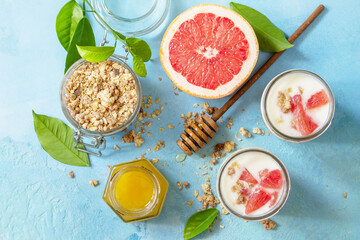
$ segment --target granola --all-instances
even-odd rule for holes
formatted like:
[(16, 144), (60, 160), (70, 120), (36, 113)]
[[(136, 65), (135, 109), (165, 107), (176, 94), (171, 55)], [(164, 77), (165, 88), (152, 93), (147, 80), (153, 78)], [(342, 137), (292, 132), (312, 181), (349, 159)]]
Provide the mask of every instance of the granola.
[(287, 91), (283, 92), (284, 91), (279, 91), (278, 93), (277, 104), (280, 108), (283, 113), (288, 113), (291, 108), (290, 97), (289, 93)]
[(93, 63), (87, 62), (80, 66), (71, 76), (65, 88), (65, 95), (66, 107), (69, 111), (71, 116), (84, 128), (93, 131), (106, 131), (117, 127), (125, 123), (133, 113), (137, 102), (137, 91), (135, 81), (131, 73), (120, 64), (110, 60), (98, 63)]
[(264, 220), (260, 221), (261, 225), (262, 223), (263, 225), (264, 226), (266, 230), (271, 230), (275, 228), (276, 227), (276, 223), (273, 221), (269, 219)]

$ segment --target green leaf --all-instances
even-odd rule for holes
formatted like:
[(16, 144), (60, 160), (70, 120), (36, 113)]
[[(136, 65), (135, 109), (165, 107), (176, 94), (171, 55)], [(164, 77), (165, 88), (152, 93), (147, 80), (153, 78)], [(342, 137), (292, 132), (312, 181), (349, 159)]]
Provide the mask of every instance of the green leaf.
[(86, 153), (79, 151), (74, 148), (74, 142), (72, 138), (73, 130), (68, 126), (61, 121), (55, 118), (50, 117), (43, 115), (39, 115), (32, 111), (34, 121), (34, 125), (35, 131), (37, 135), (41, 145), (46, 152), (52, 157), (56, 160), (69, 165), (82, 166), (89, 166), (89, 161), (88, 156)]
[(56, 21), (56, 30), (57, 36), (61, 44), (64, 48), (67, 52), (68, 51), (70, 44), (72, 38), (74, 34), (78, 24), (83, 17), (83, 13), (82, 9), (79, 5), (75, 0), (71, 0), (63, 6), (57, 16)]
[(83, 17), (80, 21), (77, 27), (69, 47), (65, 65), (65, 73), (71, 65), (82, 57), (79, 54), (77, 49), (77, 45), (82, 46), (95, 46), (95, 39), (93, 31), (91, 25), (89, 21), (86, 17)]
[(127, 46), (131, 54), (134, 55), (140, 56), (142, 58), (143, 62), (146, 62), (150, 60), (151, 56), (151, 50), (148, 44), (143, 40), (136, 38), (127, 38), (126, 41)]
[(77, 46), (78, 51), (81, 57), (90, 62), (101, 62), (106, 60), (114, 53), (115, 49), (115, 47), (107, 46), (96, 47), (92, 46)]
[(144, 63), (141, 57), (136, 55), (133, 55), (133, 66), (135, 73), (139, 75), (141, 77), (146, 77), (147, 73), (147, 71)]
[(186, 223), (184, 231), (184, 239), (186, 240), (192, 238), (206, 230), (209, 226), (214, 220), (218, 214), (218, 210), (214, 208), (210, 208), (210, 209), (203, 210), (194, 214), (190, 217)]
[(260, 50), (266, 52), (279, 52), (289, 48), (294, 47), (285, 37), (284, 33), (278, 28), (265, 16), (259, 12), (254, 9), (244, 5), (231, 2), (230, 5), (231, 8), (245, 18), (253, 28), (258, 39), (259, 45)]

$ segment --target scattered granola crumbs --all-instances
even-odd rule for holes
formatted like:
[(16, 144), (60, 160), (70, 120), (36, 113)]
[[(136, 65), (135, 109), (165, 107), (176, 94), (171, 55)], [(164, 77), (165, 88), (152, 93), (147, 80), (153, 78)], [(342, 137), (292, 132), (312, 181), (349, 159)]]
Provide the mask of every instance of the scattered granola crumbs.
[(195, 190), (194, 195), (195, 198), (197, 198), (199, 194), (199, 191), (197, 190)]
[(119, 150), (119, 147), (116, 145), (114, 145), (114, 149), (117, 150)]
[(347, 198), (347, 193), (346, 191), (343, 195), (344, 198)]
[(163, 79), (160, 77), (157, 79), (160, 81)]
[(235, 137), (238, 141), (242, 141), (242, 139), (238, 137), (237, 133), (238, 135), (238, 132), (235, 133)]
[(257, 122), (256, 125), (259, 125), (259, 122)]
[(209, 178), (205, 178), (206, 183), (207, 182), (210, 182), (210, 178), (208, 177)]
[(150, 154), (151, 153), (151, 149), (149, 147), (147, 150), (147, 154)]
[(125, 143), (130, 143), (134, 142), (134, 138), (135, 134), (134, 130), (130, 130), (132, 131), (127, 133), (123, 136), (125, 137), (122, 137), (122, 142)]
[(219, 213), (225, 215), (226, 215), (230, 213), (224, 208), (225, 209), (221, 209), (223, 210)]
[(269, 219), (267, 219), (260, 221), (261, 225), (262, 223), (263, 225), (264, 226), (266, 230), (271, 230), (275, 228), (276, 227), (276, 223), (273, 221)]
[(224, 151), (227, 152), (231, 152), (233, 149), (234, 151), (235, 145), (236, 144), (232, 141), (226, 141), (224, 145)]
[(164, 149), (165, 145), (164, 141), (158, 141), (158, 143), (162, 149), (163, 147)]
[(189, 206), (189, 208), (192, 207), (193, 203), (193, 201), (188, 201), (190, 202), (186, 202)]
[(230, 122), (225, 126), (230, 129), (231, 129), (232, 124), (233, 126), (232, 118), (230, 117), (226, 119)]
[(269, 136), (271, 134), (268, 132), (266, 132), (266, 135)]
[(94, 187), (98, 185), (98, 180), (90, 180), (89, 183), (91, 185)]
[(262, 135), (264, 135), (264, 131), (258, 128), (254, 128), (252, 132), (255, 134)]
[(111, 140), (114, 140), (114, 137), (112, 135)]
[(73, 171), (70, 171), (68, 174), (69, 178), (74, 178), (74, 174)]
[(159, 159), (155, 158), (154, 158), (150, 161), (153, 163), (158, 163), (159, 161)]
[(164, 106), (162, 105), (160, 105), (160, 109), (163, 110), (164, 108)]
[(242, 136), (248, 138), (250, 138), (252, 136), (250, 132), (248, 131), (243, 127), (241, 127), (239, 131)]
[(178, 95), (178, 93), (176, 92), (174, 92), (174, 95)]
[(144, 142), (144, 141), (141, 137), (141, 132), (138, 132), (134, 137), (135, 147), (139, 147), (137, 148), (141, 147), (141, 146)]
[(208, 173), (207, 172), (203, 172), (202, 175), (207, 175)]
[(215, 165), (217, 162), (217, 160), (215, 159), (213, 159), (208, 162), (212, 165)]
[(153, 134), (150, 132), (148, 132), (147, 135), (149, 137)]
[(224, 148), (225, 144), (223, 143), (219, 143), (215, 145), (214, 148), (215, 151), (220, 151), (224, 150)]
[(214, 169), (211, 167), (208, 169), (211, 171)]
[(203, 160), (206, 156), (207, 155), (202, 155), (201, 157)]
[(110, 169), (111, 169), (113, 168), (109, 165), (106, 166)]
[(209, 106), (210, 105), (206, 102), (205, 102), (200, 105), (201, 109), (205, 109), (206, 110)]
[(246, 223), (249, 221), (245, 220), (243, 221)]
[(167, 124), (167, 127), (170, 129), (174, 129), (174, 125), (170, 124)]
[(183, 187), (187, 188), (187, 186), (188, 188), (190, 184), (186, 181), (184, 182), (183, 183)]
[(161, 132), (164, 131), (164, 128), (159, 128), (160, 133)]
[(213, 194), (211, 189), (211, 185), (210, 183), (206, 183), (201, 185), (202, 186), (203, 196), (199, 199), (201, 199), (202, 207), (203, 209), (207, 209), (209, 205), (211, 208), (215, 207), (218, 200), (216, 200), (216, 198)]
[(199, 105), (200, 104), (195, 104), (194, 103), (193, 108), (197, 108)]
[(222, 225), (219, 225), (219, 228), (223, 228), (221, 229), (226, 228)]
[(156, 144), (153, 151), (155, 152), (159, 150), (160, 150), (160, 148), (159, 144)]
[(159, 98), (155, 100), (155, 103), (159, 103), (160, 102), (160, 98)]
[(177, 88), (174, 84), (172, 88), (175, 90)]

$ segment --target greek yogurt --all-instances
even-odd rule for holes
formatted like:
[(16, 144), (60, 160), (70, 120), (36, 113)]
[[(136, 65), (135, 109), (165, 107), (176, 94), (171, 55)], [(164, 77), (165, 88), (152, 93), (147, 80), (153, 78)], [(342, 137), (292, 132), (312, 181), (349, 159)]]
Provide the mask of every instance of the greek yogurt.
[(289, 178), (285, 167), (280, 166), (280, 161), (276, 157), (264, 150), (260, 149), (245, 149), (239, 151), (233, 155), (225, 162), (220, 170), (218, 178), (218, 190), (221, 202), (232, 213), (243, 218), (251, 217), (260, 218), (269, 214), (275, 210), (274, 214), (279, 210), (286, 201), (289, 190)]
[(331, 110), (330, 102), (332, 101), (328, 88), (316, 75), (305, 71), (293, 71), (282, 75), (273, 83), (268, 91), (266, 98), (265, 111), (270, 122), (281, 133), (291, 137), (304, 137), (315, 133), (327, 123)]

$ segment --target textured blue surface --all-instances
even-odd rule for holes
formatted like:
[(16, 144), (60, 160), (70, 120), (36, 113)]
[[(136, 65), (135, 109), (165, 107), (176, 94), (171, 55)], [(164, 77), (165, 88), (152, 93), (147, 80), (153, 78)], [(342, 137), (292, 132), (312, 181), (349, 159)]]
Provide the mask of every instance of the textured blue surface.
[[(336, 99), (336, 112), (332, 126), (319, 138), (309, 143), (299, 144), (285, 142), (273, 136), (257, 136), (237, 144), (235, 148), (258, 147), (268, 149), (282, 159), (289, 171), (292, 182), (292, 189), (287, 203), (279, 214), (272, 218), (279, 224), (275, 231), (267, 231), (258, 223), (246, 223), (232, 216), (224, 216), (221, 223), (226, 228), (220, 229), (218, 223), (212, 233), (203, 233), (196, 239), (355, 239), (359, 237), (360, 189), (360, 149), (359, 145), (360, 127), (360, 52), (359, 48), (360, 26), (359, 16), (360, 4), (358, 0), (339, 1), (334, 0), (323, 2), (327, 9), (306, 32), (295, 42), (296, 46), (285, 53), (224, 117), (233, 117), (234, 125), (230, 131), (222, 123), (216, 138), (198, 155), (186, 159), (185, 166), (173, 161), (178, 150), (175, 142), (182, 130), (180, 114), (193, 110), (193, 104), (205, 101), (182, 93), (177, 96), (173, 95), (172, 84), (162, 69), (159, 59), (159, 45), (167, 24), (186, 8), (206, 1), (173, 1), (170, 16), (157, 32), (145, 37), (153, 50), (152, 60), (147, 66), (149, 74), (147, 78), (141, 80), (145, 95), (151, 94), (154, 98), (161, 98), (161, 102), (165, 107), (160, 121), (155, 120), (151, 129), (152, 137), (145, 137), (143, 148), (137, 149), (131, 144), (121, 144), (122, 133), (116, 135), (114, 140), (108, 139), (108, 148), (102, 158), (91, 157), (91, 167), (74, 167), (61, 164), (51, 158), (41, 147), (33, 129), (31, 110), (65, 120), (60, 108), (59, 97), (59, 88), (65, 60), (65, 52), (58, 42), (55, 32), (55, 20), (57, 13), (65, 1), (24, 1), (0, 0), (0, 106), (1, 110), (0, 129), (0, 239), (181, 239), (186, 219), (201, 206), (198, 202), (191, 208), (184, 202), (194, 200), (193, 194), (205, 180), (197, 166), (208, 165), (209, 158), (201, 159), (201, 154), (210, 154), (213, 144), (227, 140), (236, 141), (233, 134), (242, 126), (252, 130), (258, 121), (264, 130), (259, 107), (261, 94), (268, 81), (280, 72), (293, 68), (302, 68), (313, 71), (323, 77), (332, 88)], [(108, 208), (101, 198), (108, 171), (107, 166), (131, 160), (155, 145), (158, 140), (164, 140), (167, 147), (146, 157), (159, 158), (160, 162), (156, 165), (169, 181), (170, 186), (162, 213), (158, 218), (145, 222), (125, 224)], [(254, 7), (265, 14), (289, 36), (321, 2), (317, 0), (276, 1), (260, 0), (245, 0), (241, 3)], [(190, 181), (190, 189), (178, 191), (176, 181)], [(98, 42), (102, 41), (102, 30), (92, 17)], [(101, 184), (94, 189), (87, 181), (97, 178)], [(261, 53), (257, 66), (261, 65), (270, 54)], [(221, 106), (225, 99), (209, 101), (210, 105)], [(211, 183), (215, 185), (217, 165), (211, 173)], [(72, 169), (76, 177), (72, 180), (66, 175)], [(207, 1), (228, 6), (228, 1)], [(165, 127), (168, 123), (176, 125), (176, 129), (170, 130)], [(112, 150), (113, 143), (121, 147), (120, 151)], [(343, 198), (344, 191), (348, 193), (347, 199)], [(165, 131), (159, 132), (159, 127), (164, 127)], [(158, 77), (164, 78), (160, 83)]]

